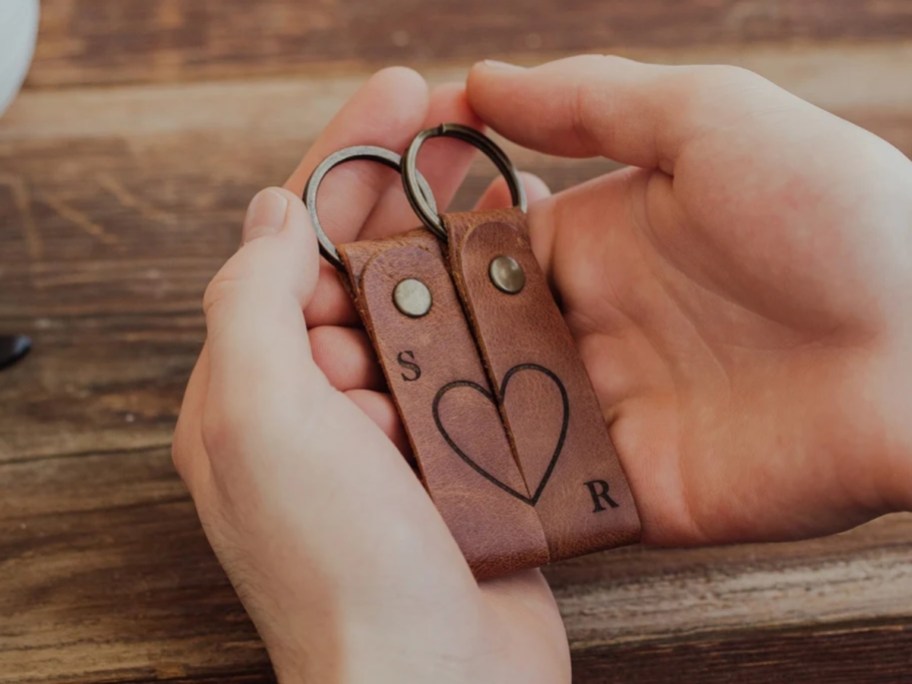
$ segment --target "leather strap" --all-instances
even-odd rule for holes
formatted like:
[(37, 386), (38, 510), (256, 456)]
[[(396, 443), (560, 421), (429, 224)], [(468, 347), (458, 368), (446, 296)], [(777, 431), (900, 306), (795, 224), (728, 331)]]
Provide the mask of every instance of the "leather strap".
[[(412, 446), (424, 484), (478, 579), (484, 579), (549, 562), (548, 544), (536, 511), (521, 498), (530, 496), (514, 457), (473, 337), (467, 323), (437, 239), (426, 230), (422, 229), (383, 240), (358, 242), (339, 246), (358, 310), (371, 339)], [(430, 291), (433, 303), (427, 315), (416, 318), (405, 315), (396, 306), (393, 293), (398, 283), (407, 278), (419, 279)]]
[[(574, 341), (532, 251), (524, 213), (516, 209), (443, 215), (443, 221), (448, 233), (451, 271), (492, 384), (496, 389), (505, 422), (526, 487), (510, 485), (513, 499), (536, 511), (548, 541), (551, 561), (636, 542), (641, 534), (639, 516), (594, 391)], [(520, 292), (511, 295), (495, 287), (489, 274), (492, 261), (499, 256), (512, 257), (524, 271), (525, 283)]]

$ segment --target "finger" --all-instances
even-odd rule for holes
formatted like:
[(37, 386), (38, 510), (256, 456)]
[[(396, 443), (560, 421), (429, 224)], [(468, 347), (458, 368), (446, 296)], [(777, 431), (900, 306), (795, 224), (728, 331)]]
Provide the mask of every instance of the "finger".
[[(431, 188), (440, 212), (445, 210), (466, 176), (476, 152), (475, 148), (463, 142), (450, 138), (437, 138), (428, 142), (422, 149), (419, 160), (419, 169)], [(385, 236), (419, 225), (419, 221), (407, 200), (400, 181), (388, 187), (371, 214), (360, 235), (360, 239), (371, 239)], [(451, 83), (439, 86), (432, 91), (426, 117), (421, 128), (429, 128), (445, 122), (459, 123), (481, 130), (484, 125), (468, 105), (464, 84)]]
[(324, 260), (321, 260), (318, 279), (314, 295), (304, 310), (305, 319), (309, 328), (313, 328), (326, 325), (351, 327), (359, 325), (360, 320), (348, 291), (340, 278), (340, 274), (337, 269)]
[[(456, 140), (442, 139), (430, 142), (421, 157), (422, 173), (435, 193), (436, 200), (443, 208), (448, 204), (465, 177), (475, 152), (474, 148)], [(360, 322), (348, 293), (334, 269), (327, 264), (321, 270), (317, 290), (305, 315), (310, 328), (326, 325), (354, 326)], [(396, 179), (380, 197), (360, 233), (359, 239), (371, 239), (381, 237), (416, 226), (418, 221), (405, 196), (400, 182)], [(427, 128), (443, 122), (457, 122), (477, 128), (484, 126), (467, 105), (464, 88), (461, 84), (446, 84), (436, 88), (432, 93), (428, 113), (420, 128)], [(321, 202), (320, 213), (322, 219), (324, 206)]]
[[(505, 178), (496, 178), (487, 188), (476, 204), (475, 211), (484, 211), (511, 206), (512, 197)], [(528, 202), (530, 204), (550, 196), (551, 192), (546, 183), (540, 178), (534, 174), (522, 172), (519, 176), (525, 190)]]
[(408, 461), (413, 462), (411, 447), (391, 396), (387, 393), (362, 389), (354, 389), (346, 392), (347, 396), (381, 429)]
[[(412, 70), (398, 67), (382, 70), (373, 76), (344, 106), (329, 124), (305, 156), (284, 187), (300, 196), (309, 177), (318, 164), (331, 153), (352, 145), (377, 145), (397, 151), (404, 149), (425, 120), (428, 104), (427, 86), (422, 77)], [(344, 163), (327, 176), (318, 195), (319, 216), (328, 236), (337, 243), (353, 240), (371, 212), (378, 199), (390, 185), (398, 182), (397, 174), (378, 163), (366, 162)]]
[(310, 357), (306, 325), (302, 312), (315, 291), (319, 263), (315, 237), (303, 204), (292, 192), (272, 187), (261, 192), (251, 202), (243, 233), (244, 244), (216, 275), (207, 288), (204, 298), (211, 381), (219, 383), (219, 387), (210, 386), (209, 391), (222, 400), (243, 406), (253, 392), (285, 384), (290, 373), (296, 374), (302, 383), (323, 378)]
[(623, 58), (591, 55), (563, 59), (529, 69), (489, 62), (477, 63), (470, 72), (467, 87), (469, 103), (485, 122), (513, 141), (546, 153), (577, 157), (601, 155), (628, 164), (672, 172), (674, 164), (685, 146), (705, 133), (730, 125), (747, 115), (787, 103), (795, 105), (802, 102), (759, 76), (738, 68), (710, 66), (678, 67), (643, 64)]
[[(553, 228), (548, 221), (535, 220), (536, 215), (534, 205), (539, 201), (551, 196), (550, 190), (543, 180), (533, 174), (523, 172), (519, 174), (521, 182), (525, 190), (530, 209), (529, 224), (530, 238), (534, 254), (545, 273), (549, 273), (549, 264), (552, 242)], [(497, 178), (489, 186), (478, 201), (475, 207), (475, 211), (484, 211), (512, 205), (512, 197), (505, 178)]]
[(363, 329), (329, 326), (322, 326), (310, 329), (310, 342), (314, 361), (323, 372), (332, 386), (341, 391), (357, 389), (381, 390), (385, 388), (385, 381), (369, 340)]

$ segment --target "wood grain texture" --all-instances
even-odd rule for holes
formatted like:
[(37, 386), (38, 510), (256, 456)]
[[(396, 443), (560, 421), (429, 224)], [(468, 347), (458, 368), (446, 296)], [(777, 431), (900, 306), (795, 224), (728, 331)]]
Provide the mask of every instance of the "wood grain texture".
[[(906, 0), (773, 2), (759, 0), (520, 2), (317, 2), (222, 0), (44, 0), (42, 34), (29, 88), (0, 124), (0, 331), (26, 332), (36, 338), (35, 350), (26, 362), (0, 377), (0, 684), (112, 682), (222, 682), (248, 684), (273, 681), (263, 648), (205, 540), (188, 497), (170, 466), (169, 444), (184, 385), (203, 339), (200, 297), (209, 278), (236, 247), (243, 208), (257, 189), (282, 181), (334, 111), (377, 65), (410, 62), (436, 83), (461, 78), (469, 61), (490, 55), (524, 62), (582, 50), (618, 50), (656, 61), (735, 62), (761, 72), (787, 88), (876, 132), (912, 156), (912, 6)], [(912, 516), (893, 516), (839, 537), (801, 543), (690, 550), (627, 549), (569, 562), (547, 569), (565, 617), (578, 682), (898, 682), (912, 679)], [(558, 160), (509, 147), (518, 164), (561, 188), (614, 168), (610, 162)], [(474, 167), (459, 203), (465, 207), (492, 175), (486, 163)]]
[[(256, 139), (269, 143), (283, 138), (295, 141), (296, 150), (303, 149), (340, 105), (370, 74), (371, 70), (359, 69), (344, 74), (287, 76), (253, 80), (230, 80), (192, 84), (158, 84), (144, 87), (126, 86), (98, 89), (27, 91), (13, 106), (0, 129), (0, 141), (41, 139), (77, 141), (86, 138), (128, 138), (132, 140), (175, 133), (233, 137), (224, 141), (228, 148)], [(794, 93), (840, 115), (906, 117), (912, 107), (912, 85), (908, 81), (908, 65), (912, 60), (912, 38), (907, 41), (886, 44), (828, 47), (797, 47), (787, 50), (770, 46), (746, 47), (735, 52), (717, 47), (693, 47), (643, 53), (652, 60), (670, 63), (732, 63), (755, 71)], [(431, 84), (465, 80), (468, 65), (453, 67), (430, 65), (420, 70)]]
[(430, 62), (469, 62), (485, 58), (530, 59), (556, 53), (605, 52), (715, 44), (740, 45), (765, 42), (785, 45), (802, 42), (865, 41), (908, 38), (912, 33), (912, 6), (905, 0), (802, 0), (796, 3), (785, 0), (575, 0), (569, 3), (561, 0), (454, 0), (379, 2), (375, 0), (257, 0), (157, 0), (44, 0), (41, 41), (29, 85), (37, 87), (100, 83), (164, 82), (299, 72), (337, 71), (347, 67), (403, 63), (421, 68)]
[(908, 674), (911, 666), (912, 625), (881, 625), (861, 622), (845, 624), (823, 629), (818, 627), (801, 629), (755, 630), (745, 633), (706, 635), (674, 641), (589, 649), (576, 659), (574, 680), (610, 684), (625, 682), (649, 682), (655, 684), (676, 684), (680, 682), (718, 682), (722, 683), (757, 682), (792, 684), (796, 682), (844, 682), (892, 684), (908, 681)]
[[(4, 495), (0, 513), (0, 556), (4, 579), (0, 602), (0, 683), (45, 682), (234, 681), (235, 674), (266, 682), (270, 672), (263, 649), (200, 532), (191, 503), (172, 472), (166, 447), (33, 460), (0, 466)], [(548, 573), (562, 607), (577, 664), (578, 681), (669, 681), (672, 672), (680, 682), (729, 681), (736, 671), (744, 681), (767, 681), (779, 669), (808, 676), (808, 653), (816, 657), (815, 667), (827, 664), (833, 634), (859, 652), (889, 662), (894, 675), (909, 656), (900, 643), (872, 638), (893, 632), (905, 636), (912, 620), (907, 603), (896, 599), (912, 592), (912, 516), (894, 516), (840, 537), (789, 545), (761, 545), (682, 551), (634, 548), (583, 558), (549, 568)], [(814, 681), (896, 681), (857, 676), (867, 665), (858, 662), (853, 668)]]

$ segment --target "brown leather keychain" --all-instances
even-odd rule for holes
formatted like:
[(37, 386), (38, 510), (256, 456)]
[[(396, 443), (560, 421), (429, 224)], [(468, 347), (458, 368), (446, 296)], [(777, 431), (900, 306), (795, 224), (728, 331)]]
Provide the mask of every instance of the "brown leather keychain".
[[(423, 228), (381, 240), (355, 242), (335, 247), (322, 228), (317, 209), (317, 192), (324, 177), (339, 164), (357, 159), (374, 161), (399, 170), (399, 155), (379, 147), (361, 146), (338, 151), (319, 164), (308, 182), (304, 196), (323, 256), (341, 272), (374, 348), (409, 439), (423, 483), (478, 578), (492, 577), (549, 562), (548, 544), (535, 511), (522, 501), (505, 495), (500, 489), (486, 487), (477, 470), (492, 473), (506, 486), (519, 489), (525, 485), (498, 415), (484, 399), (449, 403), (441, 410), (434, 401), (439, 388), (458, 380), (469, 381), (486, 393), (491, 393), (476, 344), (465, 318), (437, 238)], [(434, 416), (439, 409), (446, 413), (449, 427), (465, 438), (479, 460), (471, 466), (455, 456), (445, 434), (438, 429)], [(431, 203), (434, 197), (419, 176), (415, 185)]]
[[(435, 404), (440, 407), (452, 393), (481, 394), (499, 410), (526, 487), (516, 489), (479, 464), (479, 451), (453, 432), (443, 413), (435, 413), (436, 423), (455, 453), (466, 462), (473, 463), (485, 482), (536, 511), (547, 539), (551, 561), (636, 542), (641, 532), (638, 513), (594, 390), (570, 332), (531, 249), (522, 185), (508, 157), (494, 142), (476, 130), (456, 124), (445, 124), (419, 133), (402, 158), (402, 175), (409, 200), (428, 228), (446, 245), (451, 273), (486, 368), (491, 392), (467, 380), (440, 386)], [(444, 136), (457, 138), (477, 147), (491, 159), (508, 181), (516, 208), (512, 209), (439, 215), (419, 183), (416, 165), (419, 151), (426, 140)]]

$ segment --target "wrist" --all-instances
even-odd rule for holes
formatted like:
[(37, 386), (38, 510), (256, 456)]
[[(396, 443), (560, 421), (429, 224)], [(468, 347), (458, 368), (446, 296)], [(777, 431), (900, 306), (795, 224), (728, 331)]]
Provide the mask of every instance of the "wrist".
[(903, 512), (912, 511), (912, 416), (907, 392), (890, 392), (885, 411), (883, 442), (878, 462), (880, 485), (887, 512)]
[(912, 349), (909, 344), (900, 344), (894, 353), (886, 354), (876, 363), (864, 390), (858, 397), (860, 408), (864, 413), (872, 414), (872, 426), (869, 430), (871, 449), (870, 467), (876, 470), (874, 478), (883, 506), (883, 513), (912, 511), (912, 403), (909, 399), (909, 388), (912, 381), (907, 349)]
[(820, 455), (813, 467), (813, 482), (807, 482), (817, 495), (822, 495), (823, 509), (836, 514), (836, 518), (823, 527), (843, 531), (884, 514), (912, 510), (912, 423), (905, 389), (912, 380), (906, 378), (901, 355), (887, 353), (882, 345), (863, 347), (844, 347), (837, 351), (838, 362), (828, 365), (827, 373), (817, 379), (811, 413), (815, 416), (809, 426), (815, 436), (812, 452)]

